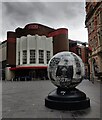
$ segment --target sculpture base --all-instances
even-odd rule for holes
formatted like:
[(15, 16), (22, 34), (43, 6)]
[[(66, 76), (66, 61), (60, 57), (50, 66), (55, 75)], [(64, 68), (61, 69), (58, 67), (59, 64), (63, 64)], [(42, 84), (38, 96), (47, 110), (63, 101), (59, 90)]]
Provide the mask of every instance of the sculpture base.
[(87, 96), (86, 98), (86, 94), (83, 92), (75, 88), (71, 89), (58, 88), (49, 93), (47, 97), (45, 99), (45, 106), (52, 109), (67, 110), (76, 110), (85, 109), (89, 107), (90, 107), (90, 100)]

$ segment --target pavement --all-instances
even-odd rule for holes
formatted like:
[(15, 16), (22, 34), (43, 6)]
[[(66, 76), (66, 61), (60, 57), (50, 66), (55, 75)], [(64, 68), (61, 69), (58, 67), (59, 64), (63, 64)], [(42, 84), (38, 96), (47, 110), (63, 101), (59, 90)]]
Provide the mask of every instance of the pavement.
[(54, 89), (57, 88), (48, 80), (40, 80), (38, 81), (8, 81), (4, 82), (4, 80), (2, 83), (0, 82), (2, 85), (2, 118), (10, 118), (10, 119), (11, 120), (11, 118), (26, 118), (24, 119), (28, 118), (28, 120), (31, 118), (36, 118), (36, 119), (40, 118), (44, 118), (44, 120), (45, 120), (45, 118), (49, 120), (51, 118), (60, 120), (64, 120), (66, 117), (66, 120), (68, 119), (72, 120), (76, 120), (79, 118), (83, 120), (84, 118), (98, 120), (102, 120), (100, 119), (101, 113), (100, 107), (101, 95), (100, 97), (101, 84), (98, 82), (94, 82), (94, 85), (91, 81), (87, 80), (83, 80), (77, 87), (77, 88), (85, 93), (86, 93), (87, 97), (91, 98), (90, 99), (90, 103), (91, 107), (83, 110), (70, 111), (60, 110), (50, 109), (46, 107), (45, 106), (45, 98), (48, 94), (50, 92)]

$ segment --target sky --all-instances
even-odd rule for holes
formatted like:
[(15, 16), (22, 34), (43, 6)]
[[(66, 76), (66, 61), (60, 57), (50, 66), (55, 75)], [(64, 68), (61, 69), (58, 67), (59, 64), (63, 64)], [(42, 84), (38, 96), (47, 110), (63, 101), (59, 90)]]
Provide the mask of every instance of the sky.
[(15, 29), (19, 27), (24, 28), (26, 24), (33, 23), (39, 23), (50, 27), (55, 29), (62, 28), (67, 28), (68, 30), (68, 38), (74, 40), (76, 40), (84, 42), (88, 42), (87, 28), (85, 28), (85, 14), (86, 16), (85, 9), (85, 5), (84, 1), (82, 0), (83, 2), (67, 2), (63, 0), (65, 2), (45, 2), (47, 1), (41, 2), (43, 1), (37, 2), (28, 2), (28, 0), (24, 1), (16, 0), (18, 2), (14, 2), (13, 0), (10, 2), (7, 0), (0, 3), (0, 7), (2, 15), (1, 16), (0, 23), (2, 26), (0, 36), (0, 41), (3, 41), (7, 39), (7, 31), (15, 31)]

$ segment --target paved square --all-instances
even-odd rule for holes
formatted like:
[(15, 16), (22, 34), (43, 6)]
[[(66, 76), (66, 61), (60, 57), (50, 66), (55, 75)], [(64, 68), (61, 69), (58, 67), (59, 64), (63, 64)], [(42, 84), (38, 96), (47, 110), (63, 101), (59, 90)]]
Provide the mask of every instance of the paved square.
[(54, 89), (57, 88), (48, 80), (41, 80), (37, 81), (16, 81), (10, 82), (12, 81), (6, 82), (2, 82), (2, 114), (3, 118), (58, 118), (61, 120), (63, 120), (63, 118), (68, 118), (72, 119), (81, 118), (100, 118), (100, 83), (96, 82), (94, 84), (87, 80), (84, 80), (76, 87), (86, 93), (86, 95), (90, 98), (91, 102), (90, 101), (91, 107), (89, 108), (84, 110), (70, 111), (57, 110), (46, 108), (44, 104), (45, 104), (45, 98), (48, 94), (50, 92)]

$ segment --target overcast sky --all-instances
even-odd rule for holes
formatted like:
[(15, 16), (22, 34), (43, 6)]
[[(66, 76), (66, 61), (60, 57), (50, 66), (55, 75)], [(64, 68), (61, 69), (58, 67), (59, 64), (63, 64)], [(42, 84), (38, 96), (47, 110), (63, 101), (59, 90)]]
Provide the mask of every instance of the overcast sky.
[[(38, 23), (51, 27), (55, 29), (59, 28), (63, 28), (63, 27), (68, 29), (68, 38), (73, 40), (77, 40), (85, 42), (89, 41), (88, 40), (87, 34), (87, 30), (85, 27), (85, 3), (83, 2), (2, 2), (2, 35), (1, 33), (2, 38), (0, 37), (0, 41), (3, 41), (7, 39), (7, 31), (13, 31), (18, 27), (19, 27), (23, 28), (26, 24), (33, 23)], [(1, 24), (1, 20), (0, 22)]]

